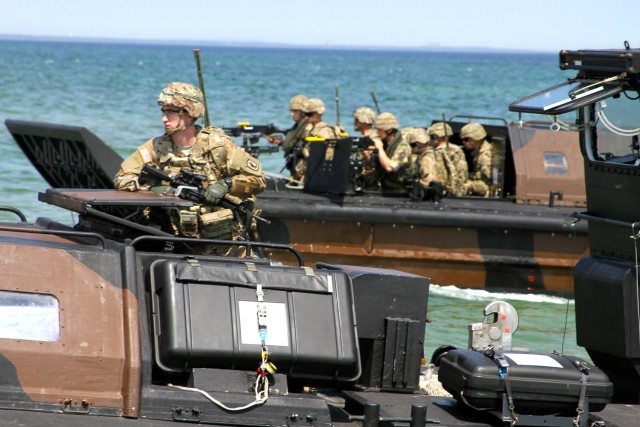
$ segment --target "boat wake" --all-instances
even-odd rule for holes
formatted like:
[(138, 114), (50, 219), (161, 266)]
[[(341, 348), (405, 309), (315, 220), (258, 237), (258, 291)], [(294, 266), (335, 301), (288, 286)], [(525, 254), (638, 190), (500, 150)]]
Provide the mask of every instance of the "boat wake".
[(482, 301), (503, 300), (535, 302), (541, 302), (553, 304), (573, 304), (574, 300), (561, 297), (542, 294), (531, 294), (500, 292), (492, 292), (482, 289), (477, 289), (461, 288), (450, 285), (445, 286), (432, 284), (430, 287), (430, 293), (445, 297), (473, 301)]

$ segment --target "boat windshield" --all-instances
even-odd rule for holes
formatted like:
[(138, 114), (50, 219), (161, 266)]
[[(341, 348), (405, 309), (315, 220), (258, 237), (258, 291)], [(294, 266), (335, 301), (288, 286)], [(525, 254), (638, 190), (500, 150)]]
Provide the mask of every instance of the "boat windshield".
[(615, 96), (619, 94), (624, 90), (626, 85), (624, 81), (618, 80), (607, 80), (570, 80), (519, 100), (511, 104), (509, 108), (512, 111), (527, 113), (557, 115), (573, 111), (597, 101)]

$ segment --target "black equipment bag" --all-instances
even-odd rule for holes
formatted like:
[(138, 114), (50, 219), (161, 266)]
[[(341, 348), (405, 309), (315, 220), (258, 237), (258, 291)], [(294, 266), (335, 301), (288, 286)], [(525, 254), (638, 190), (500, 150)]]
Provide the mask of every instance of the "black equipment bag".
[(262, 350), (261, 339), (258, 323), (259, 293), (265, 310), (266, 336), (269, 358), (276, 366), (279, 372), (308, 385), (346, 386), (355, 383), (361, 373), (351, 281), (346, 273), (338, 271), (314, 270), (304, 267), (280, 267), (246, 263), (158, 260), (150, 268), (155, 361), (158, 367), (169, 372), (186, 372), (193, 368), (209, 368), (255, 370), (259, 363)]
[(438, 377), (445, 390), (452, 394), (457, 401), (475, 409), (488, 410), (499, 410), (502, 406), (503, 398), (507, 393), (507, 380), (516, 413), (542, 415), (575, 413), (580, 401), (583, 385), (586, 384), (585, 395), (588, 399), (590, 412), (601, 411), (611, 400), (614, 386), (600, 369), (577, 357), (556, 354), (536, 353), (520, 351), (482, 351), (460, 349), (450, 351), (441, 359)]

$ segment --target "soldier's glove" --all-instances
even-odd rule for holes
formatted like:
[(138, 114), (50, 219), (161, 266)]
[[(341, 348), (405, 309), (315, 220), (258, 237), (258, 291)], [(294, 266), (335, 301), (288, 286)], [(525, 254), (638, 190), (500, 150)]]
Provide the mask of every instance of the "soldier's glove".
[(217, 181), (209, 186), (206, 191), (205, 196), (206, 202), (210, 205), (217, 205), (224, 197), (229, 191), (232, 184), (231, 178), (226, 178)]

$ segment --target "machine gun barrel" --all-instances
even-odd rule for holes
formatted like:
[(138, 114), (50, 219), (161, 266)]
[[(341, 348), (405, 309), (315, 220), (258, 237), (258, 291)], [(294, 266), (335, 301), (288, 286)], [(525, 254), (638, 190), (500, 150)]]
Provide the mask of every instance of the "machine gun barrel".
[[(176, 196), (199, 203), (204, 203), (206, 200), (205, 195), (206, 191), (201, 184), (206, 177), (183, 168), (177, 178), (175, 178), (156, 168), (145, 164), (142, 168), (141, 173), (148, 175), (160, 181), (168, 182), (171, 187), (176, 188)], [(240, 204), (234, 204), (222, 198), (218, 203), (220, 206), (237, 212), (244, 215), (250, 215), (257, 220), (270, 225), (270, 221), (257, 215), (255, 215), (244, 206)]]
[(252, 125), (248, 122), (239, 122), (237, 127), (223, 127), (223, 131), (229, 136), (238, 137), (248, 133), (255, 134), (259, 134), (259, 136), (267, 135), (271, 135), (277, 133), (285, 134), (286, 130), (281, 129), (273, 124), (259, 125)]

